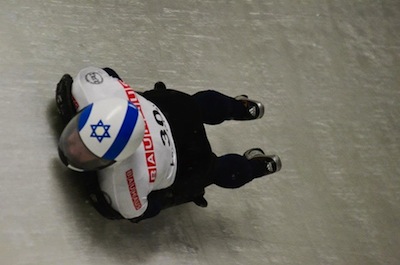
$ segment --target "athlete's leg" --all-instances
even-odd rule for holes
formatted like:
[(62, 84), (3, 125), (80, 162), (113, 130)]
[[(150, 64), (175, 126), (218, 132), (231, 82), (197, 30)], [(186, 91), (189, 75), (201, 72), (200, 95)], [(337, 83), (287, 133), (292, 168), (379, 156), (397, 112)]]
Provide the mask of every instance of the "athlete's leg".
[(259, 102), (252, 100), (248, 99), (247, 96), (239, 96), (234, 98), (225, 95), (219, 92), (212, 90), (207, 90), (196, 93), (192, 96), (199, 106), (202, 113), (203, 118), (203, 122), (207, 124), (219, 124), (226, 120), (249, 120), (261, 118), (263, 115), (264, 109), (263, 105)]
[(216, 91), (210, 90), (202, 91), (195, 94), (193, 96), (194, 99), (200, 107), (203, 117), (204, 123), (209, 124), (217, 124), (221, 123), (226, 120), (232, 119), (235, 115), (239, 115), (242, 110), (243, 112), (243, 107), (239, 102), (234, 99)]
[(220, 187), (229, 188), (238, 188), (249, 182), (254, 179), (254, 175), (252, 166), (247, 159), (240, 155), (234, 154), (228, 154), (217, 158), (215, 169), (213, 173), (214, 177), (214, 183)]
[(256, 178), (275, 173), (281, 169), (281, 162), (279, 157), (275, 155), (265, 155), (263, 151), (258, 148), (247, 150), (244, 155), (232, 154), (228, 154), (217, 158), (215, 167), (213, 172), (214, 184), (226, 188), (238, 188)]

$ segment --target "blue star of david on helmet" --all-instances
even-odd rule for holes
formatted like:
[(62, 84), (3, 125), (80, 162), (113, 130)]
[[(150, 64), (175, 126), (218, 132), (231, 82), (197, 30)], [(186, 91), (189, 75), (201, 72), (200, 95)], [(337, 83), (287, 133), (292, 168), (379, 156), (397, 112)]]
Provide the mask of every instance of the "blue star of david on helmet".
[(98, 120), (100, 121), (96, 124), (91, 124), (92, 132), (90, 136), (91, 137), (95, 137), (101, 143), (104, 138), (109, 138), (111, 137), (108, 131), (111, 126), (112, 125), (106, 125), (101, 121), (103, 120)]

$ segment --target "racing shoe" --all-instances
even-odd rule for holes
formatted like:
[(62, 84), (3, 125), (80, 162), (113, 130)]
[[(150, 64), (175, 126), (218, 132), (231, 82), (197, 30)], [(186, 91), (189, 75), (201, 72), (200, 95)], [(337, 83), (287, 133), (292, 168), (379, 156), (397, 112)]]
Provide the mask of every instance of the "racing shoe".
[(272, 174), (281, 170), (282, 164), (280, 159), (279, 156), (275, 155), (266, 155), (262, 149), (258, 148), (254, 148), (247, 150), (244, 154), (244, 155), (248, 160), (252, 161), (255, 168), (256, 174), (254, 175), (260, 176)]
[(243, 104), (246, 109), (246, 111), (244, 115), (240, 117), (235, 117), (235, 120), (250, 120), (259, 119), (263, 117), (264, 113), (264, 105), (260, 102), (255, 100), (249, 99), (247, 95), (240, 95), (235, 97), (235, 99), (239, 101)]

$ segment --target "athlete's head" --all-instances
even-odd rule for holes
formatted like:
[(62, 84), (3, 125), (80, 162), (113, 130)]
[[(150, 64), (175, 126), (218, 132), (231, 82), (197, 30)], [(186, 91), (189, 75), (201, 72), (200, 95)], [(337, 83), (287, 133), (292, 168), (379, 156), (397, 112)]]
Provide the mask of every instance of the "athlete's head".
[(60, 157), (64, 164), (73, 170), (82, 171), (86, 171), (97, 170), (108, 166), (117, 161), (121, 161), (133, 154), (142, 141), (144, 134), (145, 127), (143, 119), (138, 109), (128, 101), (118, 98), (112, 98), (103, 100), (90, 104), (77, 114), (67, 125), (61, 135), (58, 147)]

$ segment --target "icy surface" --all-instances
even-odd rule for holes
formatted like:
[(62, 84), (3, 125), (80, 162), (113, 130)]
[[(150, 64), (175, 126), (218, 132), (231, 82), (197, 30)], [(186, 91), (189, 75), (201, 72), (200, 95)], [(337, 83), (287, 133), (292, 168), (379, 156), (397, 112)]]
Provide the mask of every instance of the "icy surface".
[[(0, 134), (0, 263), (14, 265), (49, 264), (161, 264), (228, 265), (301, 264), (400, 264), (400, 29), (400, 4), (399, 0), (367, 1), (289, 1), (267, 0), (164, 1), (146, 0), (138, 1), (4, 0), (0, 9), (0, 119), (2, 123)], [(233, 96), (245, 93), (264, 102), (266, 106), (265, 119), (251, 122), (233, 122), (207, 128), (214, 151), (218, 154), (233, 152), (241, 153), (249, 148), (258, 146), (270, 152), (279, 154), (284, 162), (282, 172), (257, 180), (238, 190), (225, 190), (215, 187), (208, 188), (206, 195), (210, 205), (205, 209), (190, 204), (165, 211), (155, 219), (135, 225), (127, 222), (105, 220), (85, 201), (79, 180), (59, 163), (56, 150), (58, 118), (54, 108), (54, 87), (64, 73), (76, 74), (80, 69), (89, 65), (113, 67), (128, 83), (140, 90), (150, 89), (156, 81), (162, 80), (170, 87), (190, 93), (212, 88)]]

